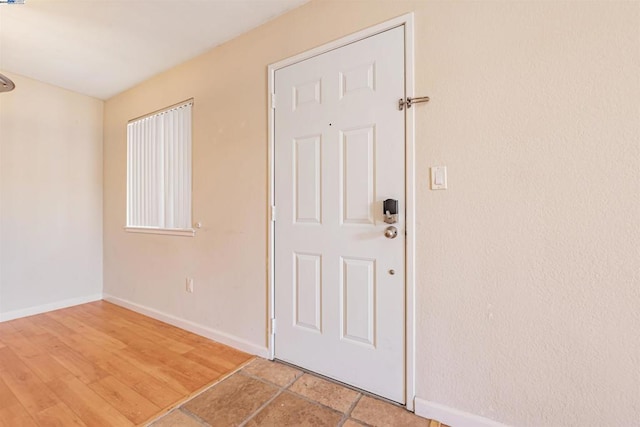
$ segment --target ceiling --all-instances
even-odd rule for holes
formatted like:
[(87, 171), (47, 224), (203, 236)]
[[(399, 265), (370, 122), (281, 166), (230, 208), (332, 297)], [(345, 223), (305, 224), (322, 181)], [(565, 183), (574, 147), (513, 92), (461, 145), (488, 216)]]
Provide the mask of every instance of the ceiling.
[(155, 75), (202, 53), (304, 3), (309, 0), (27, 0), (25, 5), (0, 4), (0, 70), (16, 73), (54, 85), (102, 99), (107, 99)]

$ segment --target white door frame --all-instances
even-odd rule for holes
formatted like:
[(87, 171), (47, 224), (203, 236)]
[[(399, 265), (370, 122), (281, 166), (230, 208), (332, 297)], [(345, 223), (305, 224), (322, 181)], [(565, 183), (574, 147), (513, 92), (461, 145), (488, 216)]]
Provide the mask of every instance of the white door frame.
[[(273, 360), (275, 356), (274, 335), (272, 334), (275, 311), (275, 276), (274, 261), (275, 249), (274, 245), (275, 229), (274, 225), (275, 185), (274, 157), (275, 129), (273, 102), (275, 71), (282, 68), (400, 26), (405, 26), (405, 97), (414, 97), (414, 17), (412, 12), (398, 17), (278, 62), (268, 66), (268, 163), (269, 183), (268, 210), (270, 214), (268, 230), (268, 357)], [(405, 154), (406, 227), (405, 304), (406, 308), (405, 333), (406, 406), (408, 410), (414, 411), (415, 387), (415, 150), (414, 109), (406, 109), (405, 134)], [(398, 94), (399, 100), (404, 94)]]

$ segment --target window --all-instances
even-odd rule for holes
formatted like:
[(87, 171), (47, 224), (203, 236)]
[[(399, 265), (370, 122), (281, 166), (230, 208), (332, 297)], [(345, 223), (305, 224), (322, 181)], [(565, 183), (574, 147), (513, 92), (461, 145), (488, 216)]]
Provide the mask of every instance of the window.
[(130, 121), (127, 128), (127, 231), (185, 235), (193, 235), (191, 216), (191, 166), (192, 100), (153, 114)]

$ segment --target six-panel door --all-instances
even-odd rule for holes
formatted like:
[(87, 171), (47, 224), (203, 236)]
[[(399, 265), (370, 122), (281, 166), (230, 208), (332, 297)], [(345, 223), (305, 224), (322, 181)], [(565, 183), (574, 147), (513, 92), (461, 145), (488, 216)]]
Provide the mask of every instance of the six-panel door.
[[(405, 294), (404, 180), (405, 144), (404, 113), (397, 109), (398, 99), (404, 96), (404, 28), (400, 27), (278, 70), (275, 74), (275, 196), (277, 215), (275, 226), (275, 311), (277, 323), (274, 354), (278, 358), (404, 404)], [(385, 237), (382, 204), (387, 197), (399, 200), (398, 236), (392, 239)]]

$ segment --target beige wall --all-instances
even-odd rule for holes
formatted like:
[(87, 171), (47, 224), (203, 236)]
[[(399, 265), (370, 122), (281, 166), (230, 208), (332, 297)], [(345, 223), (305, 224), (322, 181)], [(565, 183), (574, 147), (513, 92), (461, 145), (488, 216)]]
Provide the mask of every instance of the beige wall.
[[(105, 293), (239, 338), (260, 347), (266, 346), (267, 152), (266, 65), (412, 10), (416, 19), (416, 95), (430, 95), (433, 102), (416, 108), (417, 184), (417, 397), (512, 425), (640, 425), (640, 229), (638, 225), (640, 210), (640, 2), (531, 2), (323, 1), (314, 1), (108, 101), (105, 112), (105, 170), (104, 183)], [(128, 234), (124, 232), (125, 210), (126, 121), (135, 117), (194, 96), (194, 220), (205, 224), (195, 238)], [(428, 191), (428, 165), (448, 165), (449, 191)], [(184, 293), (186, 275), (195, 277), (195, 294)], [(217, 199), (236, 207), (230, 213), (218, 210)]]
[(13, 92), (0, 94), (0, 319), (12, 318), (99, 298), (102, 292), (102, 133), (103, 101), (58, 88), (17, 75), (6, 73), (17, 84)]

